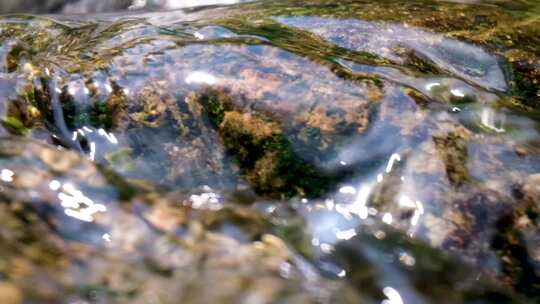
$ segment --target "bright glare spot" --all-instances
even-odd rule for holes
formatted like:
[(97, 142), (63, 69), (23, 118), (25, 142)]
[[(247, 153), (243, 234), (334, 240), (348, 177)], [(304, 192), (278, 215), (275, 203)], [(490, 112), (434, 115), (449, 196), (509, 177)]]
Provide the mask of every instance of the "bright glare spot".
[(84, 130), (88, 133), (93, 133), (93, 130), (87, 126), (83, 126), (83, 130)]
[[(62, 187), (63, 192), (58, 193), (58, 197), (61, 202), (62, 207), (66, 208), (64, 211), (66, 215), (73, 217), (82, 221), (89, 222), (93, 222), (93, 215), (99, 212), (106, 212), (107, 210), (106, 206), (102, 204), (98, 204), (94, 203), (91, 199), (85, 196), (82, 192), (78, 190), (70, 183), (64, 183)], [(57, 183), (53, 183), (52, 188), (50, 183), (49, 185), (51, 189), (59, 186), (59, 182)]]
[(340, 161), (340, 165), (345, 166), (348, 164), (344, 161)]
[(342, 278), (346, 276), (346, 272), (345, 270), (341, 270), (337, 275), (337, 276)]
[(201, 84), (212, 85), (216, 83), (216, 79), (214, 76), (202, 71), (195, 71), (191, 73), (186, 77), (185, 82), (188, 84)]
[(415, 208), (416, 206), (415, 202), (406, 195), (401, 195), (399, 199), (399, 205), (402, 207)]
[(320, 243), (318, 238), (312, 238), (311, 242), (313, 246), (319, 246)]
[(401, 195), (399, 199), (399, 204), (401, 207), (414, 209), (414, 213), (411, 219), (411, 224), (415, 227), (418, 223), (420, 216), (424, 214), (424, 208), (422, 202), (418, 201), (414, 201), (409, 197), (406, 195)]
[(105, 83), (105, 87), (104, 85), (106, 91), (109, 93), (112, 93), (113, 91), (113, 89), (111, 85), (107, 83), (106, 85)]
[(422, 202), (417, 200), (416, 203), (416, 207), (418, 211), (422, 214), (424, 213), (424, 208)]
[(497, 127), (495, 124), (495, 111), (492, 109), (487, 107), (482, 109), (481, 116), (481, 123), (488, 128), (498, 133), (502, 133), (506, 131), (505, 130), (502, 126), (504, 124), (504, 117), (503, 115), (503, 119), (500, 124), (501, 126)]
[(62, 189), (66, 192), (70, 193), (74, 193), (78, 191), (77, 190), (73, 185), (74, 184), (69, 183), (65, 183), (62, 187)]
[(372, 188), (368, 186), (365, 186), (361, 187), (359, 192), (357, 196), (356, 202), (361, 203), (359, 204), (365, 205), (369, 196), (371, 189)]
[(104, 129), (100, 128), (98, 131), (98, 134), (102, 135), (104, 137), (110, 142), (114, 144), (118, 144), (118, 140), (117, 139), (113, 133), (107, 133)]
[(195, 31), (194, 35), (197, 39), (202, 40), (205, 38), (204, 35), (200, 34), (202, 33), (196, 32)]
[(221, 206), (219, 202), (220, 197), (218, 194), (211, 192), (207, 192), (209, 193), (203, 193), (199, 195), (191, 195), (190, 198), (192, 208), (198, 209), (203, 208), (208, 208), (213, 210), (218, 209), (221, 207)]
[(382, 304), (404, 304), (404, 303), (398, 291), (391, 287), (386, 287), (382, 289), (384, 294), (388, 299), (382, 301)]
[(65, 209), (64, 213), (68, 216), (75, 218), (79, 220), (87, 222), (91, 222), (93, 221), (93, 217), (87, 214), (85, 214), (79, 211), (71, 209)]
[(332, 252), (333, 250), (334, 252), (334, 248), (333, 246), (329, 244), (324, 243), (320, 245), (320, 248), (323, 253), (328, 254)]
[(454, 112), (459, 112), (462, 110), (458, 107), (453, 107), (452, 110)]
[(69, 86), (68, 89), (68, 93), (71, 95), (75, 95), (77, 91), (75, 87), (71, 86)]
[(415, 226), (417, 225), (420, 218), (424, 213), (424, 208), (422, 202), (418, 201), (416, 201), (415, 204), (416, 209), (411, 220), (411, 225)]
[(427, 90), (431, 90), (432, 88), (436, 86), (440, 86), (442, 84), (435, 82), (434, 83), (430, 83), (425, 86), (425, 87)]
[(400, 155), (395, 153), (393, 153), (390, 158), (386, 168), (386, 173), (390, 173), (392, 169), (393, 165), (395, 161), (401, 161)]
[(380, 183), (383, 181), (383, 175), (379, 173), (377, 176), (377, 182)]
[(333, 210), (334, 206), (335, 205), (333, 200), (329, 199), (327, 199), (326, 201), (325, 199), (325, 204), (327, 209), (329, 210)]
[(340, 193), (345, 194), (356, 194), (356, 189), (354, 187), (350, 186), (344, 186), (339, 189), (339, 191)]
[(75, 141), (76, 140), (78, 135), (77, 131), (75, 131), (73, 132), (72, 141)]
[(49, 188), (54, 191), (56, 191), (60, 189), (61, 185), (61, 183), (57, 180), (52, 180), (49, 184)]
[(13, 180), (14, 172), (8, 169), (2, 169), (0, 173), (0, 179), (5, 182), (12, 182)]
[(89, 156), (90, 160), (94, 161), (93, 160), (95, 159), (96, 147), (96, 143), (94, 142), (90, 142), (90, 147)]
[(102, 239), (107, 242), (111, 242), (111, 238), (110, 234), (106, 233), (104, 235), (103, 233)]
[(404, 181), (405, 179), (404, 175), (403, 177), (402, 175), (400, 178), (401, 181)]
[(349, 206), (348, 207), (348, 211), (353, 214), (355, 214), (361, 218), (362, 219), (366, 219), (368, 216), (368, 209), (366, 205), (371, 191), (371, 187), (367, 186), (362, 186), (358, 192), (355, 201)]
[(382, 221), (387, 224), (391, 224), (393, 220), (392, 215), (389, 213), (385, 213), (382, 218)]
[(304, 198), (303, 199), (302, 197), (301, 202), (305, 204), (308, 203), (308, 199)]
[(90, 92), (89, 89), (86, 87), (85, 88), (84, 86), (83, 91), (87, 96)]
[(146, 6), (146, 4), (147, 0), (133, 0), (132, 4), (128, 7), (129, 10), (133, 10), (142, 8)]
[(58, 87), (57, 88), (56, 86), (55, 91), (60, 94), (61, 92), (62, 94), (62, 90)]
[(348, 240), (352, 238), (357, 235), (356, 231), (353, 229), (348, 229), (350, 230), (338, 231), (336, 234), (336, 238), (342, 240)]
[(459, 98), (465, 97), (465, 95), (461, 90), (457, 89), (452, 89), (451, 92), (451, 94), (457, 97), (461, 97)]

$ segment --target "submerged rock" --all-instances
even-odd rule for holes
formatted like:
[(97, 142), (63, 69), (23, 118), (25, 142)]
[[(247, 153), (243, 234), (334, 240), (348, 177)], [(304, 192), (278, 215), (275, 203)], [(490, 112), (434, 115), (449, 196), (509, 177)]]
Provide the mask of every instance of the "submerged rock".
[[(346, 267), (348, 250), (338, 250), (342, 246), (352, 246), (352, 242), (337, 245), (333, 251), (341, 257), (326, 257), (316, 263), (333, 263), (351, 275), (350, 281), (337, 280), (320, 273), (308, 262), (316, 257), (308, 247), (307, 256), (297, 255), (291, 225), (275, 214), (269, 214), (236, 204), (208, 188), (194, 189), (189, 193), (152, 193), (137, 192), (117, 177), (69, 151), (60, 151), (34, 142), (15, 139), (2, 139), (0, 143), (2, 186), (2, 224), (0, 228), (2, 261), (0, 269), (4, 279), (5, 300), (17, 303), (24, 297), (25, 301), (61, 301), (66, 299), (99, 302), (116, 302), (131, 301), (143, 303), (156, 298), (168, 303), (180, 300), (190, 303), (253, 301), (299, 303), (367, 303), (380, 298), (380, 290), (376, 288), (377, 282), (397, 283), (378, 270), (386, 262), (372, 261), (357, 269), (358, 258)], [(396, 244), (413, 254), (421, 264), (422, 255), (430, 254), (428, 265), (407, 266), (416, 273), (439, 272), (454, 264), (454, 272), (448, 272), (448, 281), (441, 279), (426, 288), (419, 286), (402, 297), (432, 296), (433, 288), (451, 288), (452, 300), (462, 299), (461, 290), (471, 293), (466, 299), (480, 299), (490, 293), (507, 303), (513, 303), (507, 291), (498, 291), (486, 281), (479, 290), (472, 281), (458, 288), (449, 284), (458, 276), (467, 275), (471, 270), (421, 244), (365, 236), (372, 240), (362, 243), (363, 251), (369, 252), (383, 246), (387, 252)], [(353, 288), (359, 275), (375, 285), (369, 288)], [(399, 232), (387, 231), (393, 237), (402, 238)], [(360, 273), (369, 274), (369, 279)]]
[(342, 283), (329, 281), (319, 276), (298, 256), (288, 249), (283, 240), (273, 235), (271, 226), (261, 215), (247, 208), (226, 204), (218, 195), (203, 189), (201, 194), (143, 194), (136, 196), (116, 177), (94, 166), (88, 161), (69, 151), (60, 151), (35, 143), (12, 139), (1, 141), (2, 185), (2, 261), (0, 270), (7, 281), (2, 287), (7, 301), (17, 303), (21, 296), (14, 284), (23, 290), (25, 301), (62, 301), (66, 299), (105, 302), (121, 302), (129, 300), (142, 303), (156, 299), (167, 302), (181, 301), (191, 303), (204, 303), (217, 301), (221, 303), (236, 303), (240, 300), (269, 302), (282, 301), (297, 303), (338, 301), (343, 302), (355, 301), (358, 296)]

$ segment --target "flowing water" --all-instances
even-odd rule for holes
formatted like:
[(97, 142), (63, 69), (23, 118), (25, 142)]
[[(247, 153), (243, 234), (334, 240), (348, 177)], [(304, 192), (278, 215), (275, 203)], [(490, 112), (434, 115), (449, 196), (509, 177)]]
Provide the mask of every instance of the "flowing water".
[(3, 1), (3, 12), (45, 13), (41, 15), (10, 14), (0, 17), (0, 284), (0, 303), (417, 303), (537, 303), (540, 297), (540, 5), (536, 0), (448, 1), (313, 0), (309, 1), (44, 1), (39, 6), (27, 1)]

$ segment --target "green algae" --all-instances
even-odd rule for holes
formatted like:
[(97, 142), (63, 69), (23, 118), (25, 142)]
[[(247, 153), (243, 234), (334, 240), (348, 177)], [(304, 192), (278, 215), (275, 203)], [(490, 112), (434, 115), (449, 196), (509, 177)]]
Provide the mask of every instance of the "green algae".
[(284, 134), (278, 125), (256, 114), (244, 113), (235, 108), (228, 96), (218, 92), (210, 92), (199, 97), (200, 103), (207, 109), (210, 121), (217, 129), (225, 146), (236, 158), (251, 184), (261, 193), (276, 197), (288, 197), (298, 195), (313, 197), (317, 197), (327, 192), (336, 185), (337, 177), (327, 176), (302, 159), (294, 150), (290, 141)]

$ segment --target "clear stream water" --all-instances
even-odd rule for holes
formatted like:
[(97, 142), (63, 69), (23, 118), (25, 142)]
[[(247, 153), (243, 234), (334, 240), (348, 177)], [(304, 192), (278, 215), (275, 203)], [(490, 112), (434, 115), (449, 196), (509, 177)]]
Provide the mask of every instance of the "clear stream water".
[(69, 1), (3, 1), (0, 10), (0, 97), (0, 303), (452, 303), (535, 303), (540, 300), (540, 5), (535, 1), (348, 1)]

